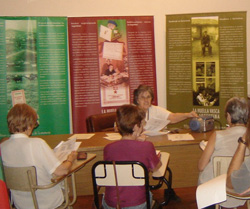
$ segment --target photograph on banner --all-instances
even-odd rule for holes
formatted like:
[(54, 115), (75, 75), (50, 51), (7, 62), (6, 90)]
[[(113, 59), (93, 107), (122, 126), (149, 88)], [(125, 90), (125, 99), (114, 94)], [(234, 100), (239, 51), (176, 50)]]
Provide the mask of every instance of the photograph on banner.
[(193, 87), (193, 106), (219, 106), (219, 74), (220, 76), (219, 67), (219, 39), (218, 26), (219, 16), (207, 16), (205, 17), (191, 17), (192, 31), (192, 52), (193, 72), (193, 80), (194, 78)]
[(119, 106), (130, 102), (129, 72), (128, 64), (127, 59), (127, 40), (126, 33), (127, 35), (126, 26), (126, 19), (113, 19), (105, 20), (98, 20), (97, 23), (99, 31), (98, 30), (99, 38), (98, 36), (99, 56), (100, 76), (100, 80), (101, 88), (100, 86), (101, 98), (101, 107)]
[[(14, 105), (18, 103), (27, 103), (37, 111), (40, 119), (40, 126), (34, 130), (33, 135), (50, 134), (69, 133), (69, 110), (68, 101), (67, 48), (67, 17), (0, 17), (1, 40), (0, 48), (1, 52), (1, 64), (4, 68), (0, 72), (1, 84), (0, 93), (2, 99), (0, 104), (1, 108), (0, 112), (1, 120), (0, 136), (5, 136), (9, 135), (6, 122), (6, 117), (9, 110)], [(65, 114), (57, 114), (61, 109)]]
[[(225, 128), (227, 123), (224, 114), (224, 108), (227, 100), (234, 96), (247, 98), (247, 79), (246, 44), (246, 12), (223, 12), (219, 13), (206, 13), (186, 14), (166, 15), (167, 29), (166, 41), (167, 43), (167, 54), (166, 58), (167, 62), (167, 106), (170, 111), (177, 112), (184, 112), (193, 110), (200, 116), (212, 116), (218, 123), (215, 124), (217, 128)], [(185, 126), (185, 122), (180, 124), (181, 128)]]
[(72, 117), (73, 133), (82, 133), (87, 131), (87, 124), (86, 119), (91, 115), (115, 112), (118, 107), (124, 104), (133, 103), (133, 91), (141, 84), (152, 86), (155, 95), (153, 103), (157, 105), (156, 69), (155, 56), (154, 31), (154, 20), (153, 16), (108, 16), (106, 17), (69, 17), (68, 21), (70, 72)]

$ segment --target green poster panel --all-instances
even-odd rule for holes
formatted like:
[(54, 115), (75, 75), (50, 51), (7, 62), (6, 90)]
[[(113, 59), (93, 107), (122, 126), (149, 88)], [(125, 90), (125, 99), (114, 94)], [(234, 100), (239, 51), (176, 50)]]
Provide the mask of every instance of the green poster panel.
[[(216, 128), (226, 128), (226, 122), (224, 108), (227, 100), (234, 96), (247, 98), (247, 71), (246, 48), (246, 12), (225, 12), (223, 13), (212, 13), (169, 15), (166, 16), (166, 24), (167, 34), (166, 38), (167, 82), (167, 107), (170, 111), (177, 112), (189, 112), (193, 110), (200, 116), (212, 116), (217, 122), (215, 124)], [(181, 122), (180, 126), (185, 125)]]
[(0, 48), (1, 52), (0, 59), (0, 80), (1, 84), (0, 91), (1, 98), (0, 105), (0, 124), (0, 137), (8, 136), (8, 132), (6, 120), (7, 113), (11, 107), (17, 103), (26, 103), (33, 107), (38, 112), (40, 126), (33, 131), (33, 135), (60, 134), (70, 133), (69, 116), (68, 75), (67, 48), (67, 17), (0, 17)]

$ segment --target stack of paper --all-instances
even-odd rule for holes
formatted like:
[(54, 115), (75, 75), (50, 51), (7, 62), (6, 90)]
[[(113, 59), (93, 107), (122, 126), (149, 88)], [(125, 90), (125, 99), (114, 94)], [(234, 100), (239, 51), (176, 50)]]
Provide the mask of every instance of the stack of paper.
[(106, 139), (111, 140), (120, 140), (121, 139), (121, 135), (118, 133), (106, 133), (107, 137), (103, 137)]
[(191, 134), (187, 133), (185, 134), (168, 134), (168, 139), (172, 141), (181, 141), (194, 140), (193, 136)]
[(96, 134), (92, 133), (89, 133), (87, 134), (76, 134), (72, 135), (69, 139), (77, 138), (75, 139), (79, 140), (89, 139)]

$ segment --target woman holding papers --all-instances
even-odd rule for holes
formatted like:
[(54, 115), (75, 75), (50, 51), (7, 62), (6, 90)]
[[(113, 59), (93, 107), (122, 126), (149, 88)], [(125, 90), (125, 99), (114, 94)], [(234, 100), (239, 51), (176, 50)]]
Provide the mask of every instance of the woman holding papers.
[(173, 113), (163, 108), (158, 106), (152, 105), (152, 102), (154, 98), (154, 94), (152, 88), (148, 86), (144, 85), (139, 85), (139, 87), (138, 88), (134, 90), (134, 104), (139, 106), (140, 107), (145, 111), (146, 115), (145, 119), (147, 123), (145, 127), (143, 128), (147, 131), (159, 131), (163, 129), (166, 125), (171, 124), (177, 123), (189, 118), (198, 117), (198, 115), (193, 111), (189, 113)]
[[(229, 127), (225, 130), (216, 131), (211, 135), (198, 163), (198, 168), (200, 172), (198, 184), (204, 183), (214, 178), (213, 169), (213, 156), (233, 156), (236, 150), (238, 144), (237, 139), (242, 136), (246, 131), (246, 126), (248, 119), (249, 112), (248, 105), (247, 101), (243, 98), (233, 97), (226, 102), (225, 109), (225, 116), (227, 120)], [(239, 200), (232, 198), (228, 198), (227, 201), (221, 204), (224, 207), (236, 207), (240, 205), (243, 205), (245, 201)]]
[[(1, 144), (1, 151), (3, 163), (6, 166), (16, 167), (35, 166), (36, 168), (38, 179), (38, 184), (45, 185), (51, 183), (51, 179), (53, 175), (60, 176), (67, 174), (77, 156), (77, 152), (72, 152), (67, 158), (66, 162), (60, 162), (55, 155), (52, 149), (48, 146), (46, 142), (40, 138), (32, 138), (28, 137), (32, 134), (33, 129), (38, 126), (37, 118), (38, 119), (36, 111), (33, 108), (26, 104), (16, 104), (9, 112), (7, 116), (8, 127), (11, 134), (10, 138)], [(63, 203), (64, 200), (62, 191), (60, 185), (58, 185), (50, 189), (36, 191), (37, 195), (39, 208), (42, 209), (55, 208)], [(33, 201), (30, 192), (13, 191), (10, 193), (16, 207), (21, 209), (34, 208)]]
[[(145, 115), (144, 111), (138, 107), (133, 105), (123, 105), (117, 109), (117, 125), (119, 132), (122, 136), (122, 139), (107, 145), (104, 149), (104, 160), (109, 161), (139, 161), (143, 163), (148, 169), (150, 171), (156, 170), (160, 167), (161, 163), (154, 147), (152, 143), (138, 138), (143, 131), (143, 127)], [(146, 208), (146, 202), (145, 191), (144, 187), (139, 186), (137, 187), (119, 187), (119, 191), (120, 203), (121, 208), (125, 207), (129, 207), (131, 209), (142, 209)], [(105, 187), (105, 194), (103, 198), (103, 205), (104, 209), (108, 209), (115, 208), (117, 204), (117, 194), (116, 187)]]

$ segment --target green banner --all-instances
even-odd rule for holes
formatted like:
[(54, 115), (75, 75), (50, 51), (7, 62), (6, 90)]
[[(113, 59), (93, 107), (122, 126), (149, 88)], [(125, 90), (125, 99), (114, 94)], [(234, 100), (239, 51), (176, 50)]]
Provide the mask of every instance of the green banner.
[(0, 138), (9, 135), (7, 127), (6, 117), (9, 110), (14, 104), (24, 102), (33, 107), (37, 112), (39, 116), (39, 120), (40, 124), (38, 128), (34, 130), (33, 135), (54, 134), (64, 134), (70, 132), (69, 117), (69, 103), (68, 80), (67, 43), (67, 17), (0, 17), (0, 99)]
[(224, 110), (227, 100), (234, 96), (247, 98), (247, 78), (246, 41), (246, 12), (225, 12), (223, 13), (214, 13), (167, 15), (166, 19), (167, 37), (166, 35), (167, 50), (166, 54), (167, 66), (167, 107), (170, 111), (177, 112), (189, 112), (193, 109), (200, 116), (211, 116), (219, 123), (215, 123), (218, 129), (219, 126), (226, 127), (226, 120)]

